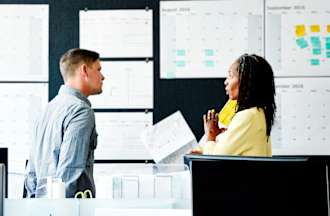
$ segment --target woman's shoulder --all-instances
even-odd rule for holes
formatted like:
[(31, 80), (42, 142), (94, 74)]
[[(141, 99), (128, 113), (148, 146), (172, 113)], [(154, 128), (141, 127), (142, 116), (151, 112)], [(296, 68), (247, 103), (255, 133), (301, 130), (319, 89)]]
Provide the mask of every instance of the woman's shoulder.
[(249, 121), (256, 118), (262, 117), (264, 116), (264, 112), (262, 108), (252, 107), (251, 108), (245, 109), (240, 111), (236, 113), (235, 117), (241, 119), (248, 121)]

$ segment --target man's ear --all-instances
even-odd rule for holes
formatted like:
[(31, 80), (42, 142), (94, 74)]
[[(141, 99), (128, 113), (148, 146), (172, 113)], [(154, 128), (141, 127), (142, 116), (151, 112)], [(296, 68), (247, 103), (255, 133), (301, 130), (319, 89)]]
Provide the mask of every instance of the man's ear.
[(80, 73), (83, 79), (87, 79), (89, 77), (88, 72), (88, 66), (86, 64), (82, 64), (80, 67)]

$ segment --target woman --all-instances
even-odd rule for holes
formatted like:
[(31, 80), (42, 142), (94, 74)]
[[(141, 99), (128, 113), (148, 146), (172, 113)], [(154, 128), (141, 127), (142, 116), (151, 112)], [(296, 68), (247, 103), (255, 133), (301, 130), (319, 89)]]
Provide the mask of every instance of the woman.
[(226, 92), (231, 100), (237, 100), (236, 113), (229, 125), (227, 129), (219, 128), (218, 123), (218, 117), (213, 110), (209, 110), (207, 115), (203, 115), (205, 133), (207, 137), (207, 141), (201, 150), (203, 154), (239, 155), (244, 156), (272, 156), (270, 134), (274, 120), (276, 108), (275, 99), (275, 93), (274, 78), (272, 69), (268, 62), (261, 56), (244, 54), (237, 59), (230, 67), (228, 76), (225, 81)]

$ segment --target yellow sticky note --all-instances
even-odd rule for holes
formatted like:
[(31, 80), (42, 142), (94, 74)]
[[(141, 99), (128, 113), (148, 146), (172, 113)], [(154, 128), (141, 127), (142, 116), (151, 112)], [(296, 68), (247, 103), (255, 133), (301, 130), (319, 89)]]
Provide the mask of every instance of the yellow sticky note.
[(219, 118), (219, 122), (225, 126), (228, 126), (234, 116), (236, 112), (236, 108), (237, 102), (236, 100), (228, 100), (227, 102), (221, 110), (218, 117)]
[(296, 25), (296, 31), (295, 29), (296, 36), (300, 37), (305, 35), (305, 26), (303, 25)]
[(327, 25), (327, 32), (330, 33), (330, 25)]
[(312, 25), (310, 26), (311, 32), (320, 32), (320, 26), (318, 25)]

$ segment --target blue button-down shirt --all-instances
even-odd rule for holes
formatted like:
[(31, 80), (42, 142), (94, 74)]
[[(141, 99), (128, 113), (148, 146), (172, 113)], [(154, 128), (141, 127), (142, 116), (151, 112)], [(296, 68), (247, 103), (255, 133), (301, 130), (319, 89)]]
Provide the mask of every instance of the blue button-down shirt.
[(66, 197), (74, 197), (76, 192), (90, 189), (95, 197), (95, 188), (93, 176), (94, 150), (97, 145), (97, 135), (95, 127), (95, 116), (88, 99), (79, 91), (64, 85), (60, 89), (58, 94), (48, 105), (37, 121), (34, 133), (34, 139), (27, 168), (25, 183), (28, 197), (43, 197), (47, 195), (47, 177), (61, 178), (65, 185)]

